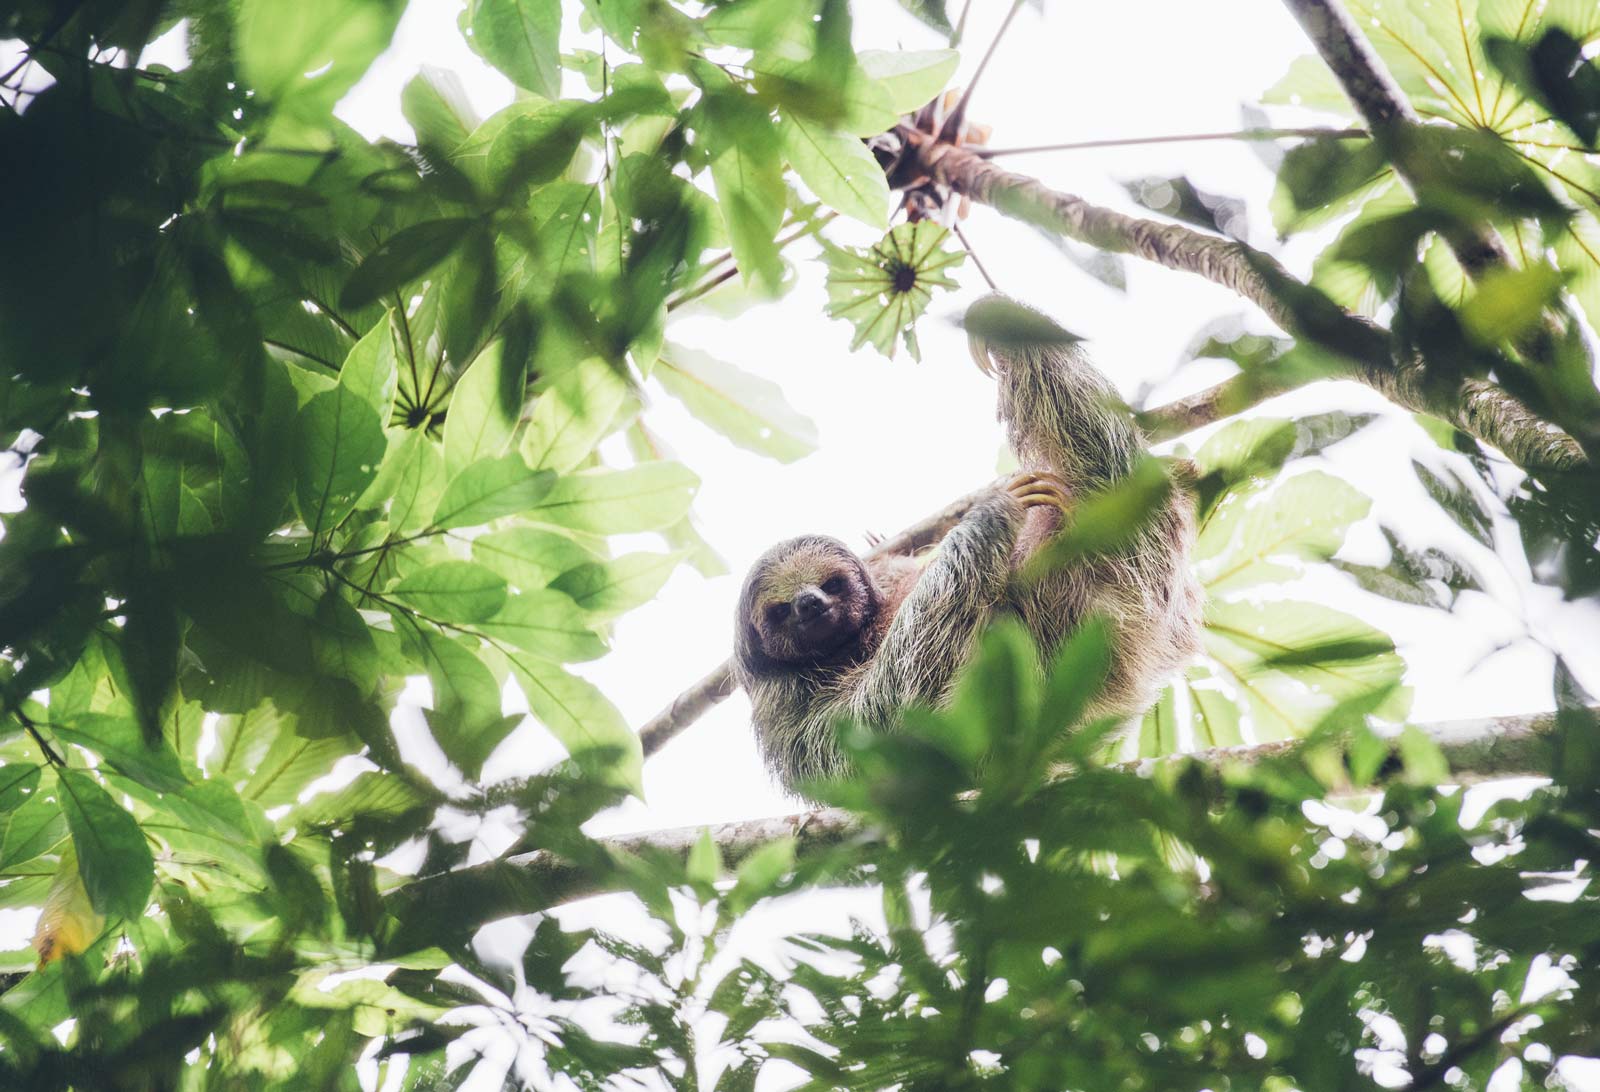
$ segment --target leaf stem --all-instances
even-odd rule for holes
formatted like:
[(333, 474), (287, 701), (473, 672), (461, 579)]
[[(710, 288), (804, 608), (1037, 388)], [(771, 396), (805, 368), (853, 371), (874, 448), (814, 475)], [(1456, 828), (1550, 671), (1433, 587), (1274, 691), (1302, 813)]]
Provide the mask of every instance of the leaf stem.
[(1000, 156), (1059, 151), (1070, 151), (1118, 147), (1227, 140), (1258, 141), (1299, 138), (1364, 139), (1371, 137), (1365, 128), (1304, 127), (1300, 128), (1254, 128), (1232, 131), (1105, 139), (1000, 148), (971, 147), (967, 150), (984, 160)]
[[(666, 309), (670, 312), (705, 295), (738, 274), (737, 265), (731, 265), (697, 286), (687, 289), (666, 303)], [(818, 231), (838, 216), (837, 211), (830, 211), (810, 220), (789, 234), (778, 239), (775, 246), (780, 250), (799, 239)], [(731, 252), (720, 257), (712, 264), (711, 269), (732, 259)]]

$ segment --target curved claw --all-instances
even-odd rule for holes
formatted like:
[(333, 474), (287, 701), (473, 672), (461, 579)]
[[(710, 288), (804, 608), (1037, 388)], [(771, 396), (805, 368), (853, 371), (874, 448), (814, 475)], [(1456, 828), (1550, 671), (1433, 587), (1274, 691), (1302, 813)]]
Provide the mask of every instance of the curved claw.
[(1006, 486), (1006, 492), (1019, 502), (1024, 508), (1053, 507), (1065, 512), (1071, 502), (1071, 490), (1059, 476), (1049, 472), (1037, 471), (1024, 471), (1014, 476)]
[(996, 379), (997, 373), (987, 343), (982, 337), (969, 333), (968, 338), (968, 344), (971, 355), (979, 370), (987, 377)]

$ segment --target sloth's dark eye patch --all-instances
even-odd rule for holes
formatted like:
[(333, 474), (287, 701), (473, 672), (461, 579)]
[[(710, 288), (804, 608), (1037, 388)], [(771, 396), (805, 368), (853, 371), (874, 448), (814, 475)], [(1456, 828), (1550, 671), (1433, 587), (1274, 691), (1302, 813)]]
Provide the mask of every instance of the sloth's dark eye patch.
[(822, 586), (822, 590), (831, 595), (836, 595), (843, 591), (845, 586), (845, 582), (842, 576), (836, 575), (825, 582)]
[(790, 613), (791, 609), (789, 603), (778, 603), (766, 607), (765, 615), (768, 625), (776, 625), (782, 623)]

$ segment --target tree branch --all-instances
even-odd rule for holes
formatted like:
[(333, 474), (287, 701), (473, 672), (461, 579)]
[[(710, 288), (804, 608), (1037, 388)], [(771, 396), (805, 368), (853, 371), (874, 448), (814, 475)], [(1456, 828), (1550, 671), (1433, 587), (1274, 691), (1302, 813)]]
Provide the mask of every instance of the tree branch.
[[(660, 830), (602, 839), (596, 843), (605, 854), (599, 866), (577, 864), (546, 851), (526, 853), (412, 881), (388, 896), (389, 909), (403, 921), (415, 913), (437, 920), (436, 911), (467, 917), (472, 926), (512, 915), (537, 912), (573, 900), (624, 888), (625, 872), (617, 862), (645, 850), (686, 858), (707, 828), (696, 826)], [(1520, 776), (1549, 776), (1554, 756), (1555, 713), (1544, 713), (1494, 718), (1453, 721), (1421, 726), (1442, 750), (1457, 783)], [(734, 868), (752, 853), (780, 837), (794, 837), (796, 857), (804, 857), (841, 844), (867, 832), (850, 812), (824, 807), (813, 811), (711, 826), (709, 830), (727, 868)], [(1119, 768), (1144, 775), (1163, 765), (1187, 760), (1213, 764), (1253, 764), (1293, 753), (1303, 741), (1281, 741), (1253, 746), (1222, 748), (1119, 764)]]
[(1013, 155), (1181, 143), (1231, 140), (1250, 141), (1267, 141), (1291, 138), (1367, 139), (1371, 136), (1365, 129), (1353, 127), (1340, 128), (1320, 127), (1285, 128), (1265, 128), (1258, 127), (1244, 130), (1125, 138), (1112, 138), (1038, 145), (993, 148), (980, 146), (970, 149), (984, 159)]
[(1314, 296), (1274, 258), (1243, 243), (1175, 224), (1131, 216), (1049, 188), (1030, 176), (1007, 171), (964, 148), (934, 142), (928, 135), (902, 125), (896, 129), (910, 155), (920, 155), (922, 170), (936, 182), (1017, 220), (1107, 251), (1133, 255), (1171, 269), (1197, 274), (1248, 299), (1289, 334), (1332, 351), (1348, 365), (1348, 376), (1369, 385), (1403, 408), (1437, 417), (1491, 445), (1528, 471), (1561, 471), (1585, 466), (1584, 452), (1568, 433), (1542, 419), (1505, 389), (1483, 380), (1438, 377), (1428, 374), (1420, 359), (1396, 363), (1390, 334), (1379, 325), (1334, 306), (1319, 295)]
[[(1405, 184), (1415, 195), (1423, 186), (1404, 154), (1396, 154), (1405, 144), (1393, 138), (1422, 123), (1399, 86), (1338, 0), (1283, 0), (1339, 82), (1346, 95), (1380, 142), (1387, 143), (1390, 161)], [(1447, 233), (1447, 239), (1463, 268), (1475, 278), (1494, 266), (1510, 264), (1503, 242), (1492, 230), (1456, 230)]]

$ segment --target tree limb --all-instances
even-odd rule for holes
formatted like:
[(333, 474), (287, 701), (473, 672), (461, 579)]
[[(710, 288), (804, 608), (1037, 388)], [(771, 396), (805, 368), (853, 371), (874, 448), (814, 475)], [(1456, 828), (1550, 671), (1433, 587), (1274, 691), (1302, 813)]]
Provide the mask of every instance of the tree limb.
[[(1294, 307), (1287, 302), (1305, 289), (1276, 259), (1243, 243), (1175, 224), (1130, 216), (1051, 189), (1035, 179), (1000, 168), (975, 151), (938, 141), (904, 124), (896, 129), (908, 156), (918, 157), (918, 168), (939, 183), (1036, 227), (1112, 252), (1130, 254), (1179, 271), (1195, 273), (1251, 301), (1286, 332), (1332, 350), (1349, 365), (1348, 376), (1372, 387), (1396, 405), (1438, 418), (1502, 451), (1511, 461), (1531, 471), (1563, 471), (1588, 465), (1581, 447), (1564, 430), (1544, 420), (1500, 386), (1478, 379), (1433, 380), (1419, 360), (1396, 363), (1389, 333), (1379, 325), (1317, 299)], [(1245, 373), (1139, 416), (1154, 441), (1169, 439), (1227, 417), (1297, 385), (1295, 381)], [(735, 689), (730, 666), (726, 661), (683, 692), (639, 730), (645, 757), (653, 754)], [(969, 496), (877, 547), (872, 556), (908, 553), (937, 541), (964, 515)]]
[[(579, 865), (547, 851), (526, 853), (412, 881), (388, 896), (389, 908), (403, 921), (415, 913), (436, 921), (438, 910), (469, 918), (472, 926), (516, 914), (532, 913), (578, 899), (624, 888), (625, 872), (619, 863), (647, 849), (684, 859), (708, 828), (726, 866), (733, 869), (749, 855), (778, 838), (794, 837), (796, 857), (805, 857), (868, 833), (851, 813), (830, 807), (806, 812), (718, 825), (674, 828), (602, 839), (596, 843), (604, 853), (599, 865)], [(1555, 713), (1442, 722), (1421, 727), (1437, 743), (1458, 783), (1522, 776), (1548, 776), (1553, 764)], [(1120, 764), (1122, 769), (1145, 776), (1161, 765), (1187, 761), (1215, 764), (1253, 764), (1287, 755), (1304, 745), (1303, 741), (1280, 741), (1261, 745), (1214, 749)]]
[[(1078, 196), (1050, 189), (1035, 178), (1005, 170), (962, 147), (936, 143), (927, 135), (903, 125), (896, 129), (910, 155), (920, 155), (920, 166), (934, 181), (1017, 220), (1107, 251), (1133, 255), (1175, 270), (1197, 274), (1251, 301), (1288, 333), (1329, 350), (1348, 364), (1348, 376), (1371, 386), (1400, 407), (1434, 416), (1504, 452), (1515, 463), (1532, 472), (1572, 470), (1588, 463), (1582, 449), (1568, 433), (1542, 419), (1512, 394), (1488, 381), (1429, 375), (1420, 359), (1397, 363), (1389, 333), (1379, 325), (1338, 308), (1319, 295), (1313, 296), (1274, 258), (1243, 243), (1176, 224), (1140, 218), (1095, 205)], [(1179, 414), (1197, 412), (1195, 406), (1181, 406)]]
[[(1339, 0), (1283, 0), (1339, 82), (1347, 97), (1381, 143), (1387, 142), (1392, 153), (1403, 144), (1391, 138), (1422, 122), (1399, 87)], [(1492, 267), (1510, 264), (1504, 242), (1491, 230), (1454, 230), (1447, 232), (1447, 240), (1463, 268), (1475, 278)], [(1421, 185), (1405, 154), (1390, 154), (1389, 158), (1403, 182), (1416, 195)]]

